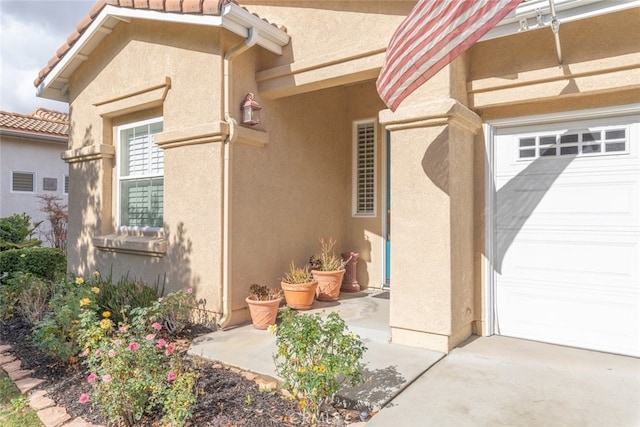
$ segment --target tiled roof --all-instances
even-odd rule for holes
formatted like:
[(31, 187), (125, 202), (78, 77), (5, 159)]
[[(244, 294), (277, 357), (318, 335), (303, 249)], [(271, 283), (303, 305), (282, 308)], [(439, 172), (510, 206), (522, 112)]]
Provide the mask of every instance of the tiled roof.
[[(110, 5), (123, 8), (158, 11), (162, 12), (201, 15), (220, 15), (223, 6), (231, 3), (238, 4), (236, 0), (99, 0), (90, 10), (88, 15), (78, 23), (75, 30), (70, 35), (64, 44), (58, 48), (55, 55), (49, 60), (47, 66), (42, 69), (33, 84), (37, 87), (43, 81), (48, 74), (72, 47), (99, 14), (105, 6)], [(265, 22), (276, 27), (276, 25), (261, 18)], [(253, 15), (259, 18), (255, 13)]]
[(0, 132), (3, 130), (34, 133), (33, 134), (54, 136), (59, 137), (68, 137), (69, 125), (69, 115), (66, 113), (39, 108), (28, 115), (0, 111)]

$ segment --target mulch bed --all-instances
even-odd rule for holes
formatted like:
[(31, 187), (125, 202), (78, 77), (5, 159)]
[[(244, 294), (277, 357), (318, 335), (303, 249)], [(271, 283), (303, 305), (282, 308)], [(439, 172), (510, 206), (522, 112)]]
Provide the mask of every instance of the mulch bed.
[[(297, 426), (306, 424), (301, 416), (296, 402), (285, 398), (278, 392), (261, 392), (255, 382), (214, 362), (184, 354), (186, 361), (199, 375), (197, 386), (197, 401), (193, 411), (193, 416), (187, 425), (194, 426), (249, 426), (253, 427), (272, 426)], [(96, 424), (107, 425), (107, 421), (97, 408), (91, 404), (82, 404), (77, 400), (82, 393), (91, 393), (93, 387), (86, 381), (87, 373), (81, 364), (64, 364), (49, 357), (34, 346), (30, 339), (31, 326), (17, 316), (8, 320), (0, 320), (0, 344), (11, 344), (14, 356), (22, 360), (22, 369), (34, 370), (34, 377), (46, 380), (42, 386), (57, 405), (63, 406), (72, 417), (81, 417), (87, 421)], [(325, 418), (332, 420), (327, 425), (344, 425), (355, 419), (352, 411), (345, 411), (332, 408)], [(209, 331), (196, 326), (185, 328), (180, 337), (186, 348), (193, 338)], [(143, 426), (160, 426), (160, 414), (143, 418), (138, 425)]]

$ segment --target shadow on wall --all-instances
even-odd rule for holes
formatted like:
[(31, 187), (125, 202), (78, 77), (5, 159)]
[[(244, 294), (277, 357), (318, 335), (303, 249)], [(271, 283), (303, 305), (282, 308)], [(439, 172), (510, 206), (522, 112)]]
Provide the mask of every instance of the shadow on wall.
[[(135, 257), (136, 255), (114, 253), (99, 251), (93, 246), (92, 237), (112, 232), (114, 220), (109, 216), (105, 217), (103, 213), (111, 208), (103, 206), (103, 200), (112, 198), (106, 192), (111, 191), (111, 183), (102, 183), (103, 176), (108, 180), (109, 174), (103, 175), (102, 164), (109, 165), (109, 160), (91, 160), (70, 164), (73, 171), (69, 199), (70, 223), (76, 231), (68, 236), (75, 241), (68, 241), (69, 258), (74, 265), (67, 266), (71, 274), (88, 275), (100, 267), (106, 271), (114, 270), (118, 272), (114, 277), (114, 281), (125, 275), (133, 278), (143, 276), (143, 272), (153, 271), (160, 282), (166, 277), (168, 290), (177, 290), (192, 287), (197, 288), (201, 281), (199, 277), (193, 275), (191, 264), (192, 242), (187, 236), (187, 230), (185, 224), (181, 222), (172, 230), (168, 224), (164, 225), (165, 239), (169, 245), (165, 257), (156, 257), (140, 256), (139, 271), (118, 271), (118, 256)], [(84, 146), (93, 146), (96, 142), (90, 125), (85, 129), (82, 144)]]
[[(495, 215), (496, 233), (494, 267), (497, 273), (502, 273), (502, 263), (507, 251), (519, 232), (545, 195), (559, 176), (573, 160), (576, 156), (563, 156), (551, 158), (540, 157), (535, 160), (516, 176), (512, 178), (497, 191), (495, 198)], [(495, 183), (492, 178), (492, 191), (495, 191)]]
[[(495, 224), (501, 226), (497, 231), (495, 257), (493, 261), (496, 271), (500, 273), (504, 256), (519, 232), (559, 176), (574, 159), (575, 155), (564, 155), (560, 157), (539, 157), (497, 191), (495, 198)], [(422, 159), (422, 167), (427, 177), (447, 195), (449, 190), (449, 146), (448, 133), (445, 129), (429, 146)], [(496, 189), (495, 181), (492, 176), (490, 189), (493, 194)], [(490, 171), (490, 165), (485, 155), (485, 170)], [(491, 258), (491, 253), (485, 255)]]
[(439, 188), (446, 194), (449, 194), (449, 145), (448, 130), (443, 130), (434, 140), (429, 146), (422, 159), (422, 167), (427, 177)]

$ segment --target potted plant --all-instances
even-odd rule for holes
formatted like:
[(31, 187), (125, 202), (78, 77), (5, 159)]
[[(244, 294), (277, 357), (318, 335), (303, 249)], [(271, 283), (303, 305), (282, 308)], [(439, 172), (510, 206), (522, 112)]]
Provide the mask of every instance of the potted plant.
[(249, 289), (249, 296), (245, 297), (249, 308), (253, 324), (256, 329), (266, 329), (271, 325), (275, 324), (280, 304), (282, 301), (281, 290), (267, 287), (266, 285), (261, 285), (253, 283)]
[(319, 283), (316, 292), (316, 298), (321, 301), (336, 301), (339, 297), (346, 264), (350, 261), (351, 257), (345, 260), (340, 257), (335, 255), (333, 251), (336, 241), (333, 239), (325, 240), (323, 237), (320, 241), (321, 251), (319, 256), (315, 255), (311, 257), (309, 262), (313, 278)]
[(310, 273), (308, 264), (303, 267), (296, 266), (292, 260), (287, 272), (281, 280), (281, 285), (285, 298), (287, 307), (298, 310), (307, 310), (312, 307), (318, 283)]

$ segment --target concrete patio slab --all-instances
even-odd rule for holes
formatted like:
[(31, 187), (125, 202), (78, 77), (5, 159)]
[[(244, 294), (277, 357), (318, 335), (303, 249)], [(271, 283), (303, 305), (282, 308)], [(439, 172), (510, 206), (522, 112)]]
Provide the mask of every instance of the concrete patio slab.
[(440, 426), (563, 426), (640, 426), (640, 359), (497, 336), (487, 337), (474, 337), (450, 353), (407, 388), (368, 422), (372, 427), (429, 425)]
[[(443, 353), (394, 344), (389, 344), (390, 334), (388, 323), (389, 300), (387, 292), (367, 291), (353, 294), (342, 293), (338, 302), (315, 302), (314, 308), (305, 313), (320, 313), (324, 316), (334, 311), (338, 312), (350, 329), (361, 337), (368, 349), (364, 357), (365, 369), (364, 374), (365, 382), (355, 388), (345, 387), (339, 392), (337, 397), (347, 408), (362, 410), (378, 410), (440, 359), (444, 357)], [(189, 350), (190, 354), (260, 374), (277, 378), (272, 356), (275, 352), (275, 336), (268, 331), (256, 330), (250, 324), (212, 333), (198, 339)]]

